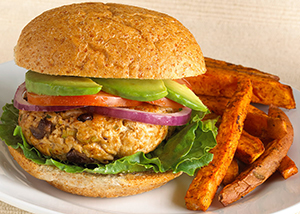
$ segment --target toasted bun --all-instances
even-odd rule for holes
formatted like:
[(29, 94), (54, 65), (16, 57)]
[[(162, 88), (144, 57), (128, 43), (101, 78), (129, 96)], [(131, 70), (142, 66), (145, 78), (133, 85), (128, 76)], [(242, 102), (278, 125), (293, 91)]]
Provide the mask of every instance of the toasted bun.
[(64, 191), (74, 194), (91, 197), (108, 197), (106, 198), (125, 196), (133, 195), (149, 191), (165, 184), (171, 180), (181, 175), (181, 173), (175, 174), (171, 172), (161, 173), (148, 172), (140, 173), (135, 173), (112, 175), (106, 175), (86, 173), (68, 173), (53, 166), (39, 165), (28, 159), (24, 155), (21, 149), (15, 149), (8, 147), (11, 154), (20, 166), (31, 175), (39, 179), (44, 180), (55, 187)]
[(110, 78), (169, 79), (176, 79), (184, 77), (200, 75), (206, 71), (203, 55), (200, 48), (192, 34), (177, 20), (165, 14), (141, 8), (131, 6), (116, 4), (90, 3), (68, 5), (53, 9), (45, 12), (31, 21), (23, 30), (15, 48), (15, 61), (17, 65), (37, 72), (54, 75), (65, 75)]

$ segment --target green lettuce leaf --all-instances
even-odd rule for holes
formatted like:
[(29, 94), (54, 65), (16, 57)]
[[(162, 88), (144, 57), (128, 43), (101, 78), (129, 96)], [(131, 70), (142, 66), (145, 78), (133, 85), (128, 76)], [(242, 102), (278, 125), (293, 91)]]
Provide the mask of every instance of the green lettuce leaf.
[(14, 136), (13, 134), (14, 130), (18, 124), (18, 119), (19, 111), (11, 104), (6, 104), (3, 108), (3, 113), (0, 119), (2, 123), (1, 125), (0, 123), (0, 139), (6, 143), (7, 145), (12, 147), (15, 149), (17, 149), (19, 147), (18, 142), (19, 142), (23, 141), (21, 140), (20, 136)]
[(110, 174), (140, 172), (150, 170), (157, 172), (165, 172), (171, 170), (175, 173), (179, 172), (183, 172), (193, 176), (196, 170), (206, 165), (212, 160), (213, 156), (208, 150), (212, 149), (216, 144), (215, 136), (216, 138), (217, 129), (215, 126), (217, 119), (201, 121), (205, 115), (203, 112), (194, 112), (189, 123), (184, 126), (177, 127), (173, 136), (163, 142), (152, 152), (145, 154), (142, 152), (138, 152), (130, 156), (123, 157), (108, 164), (93, 164), (81, 166), (52, 159), (51, 157), (45, 156), (36, 149), (26, 142), (20, 126), (18, 126), (18, 110), (11, 104), (6, 104), (3, 108), (3, 113), (1, 117), (0, 132), (0, 139), (4, 141), (8, 146), (11, 146), (16, 149), (21, 148), (25, 156), (36, 163), (55, 166), (62, 170), (72, 173), (87, 172), (91, 173)]

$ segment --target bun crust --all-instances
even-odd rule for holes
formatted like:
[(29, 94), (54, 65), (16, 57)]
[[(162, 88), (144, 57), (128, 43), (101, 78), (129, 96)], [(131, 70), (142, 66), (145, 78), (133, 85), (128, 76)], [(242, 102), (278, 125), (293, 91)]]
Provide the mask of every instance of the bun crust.
[(68, 173), (53, 166), (39, 165), (28, 159), (24, 156), (22, 150), (8, 147), (11, 154), (20, 166), (31, 175), (39, 179), (44, 180), (55, 187), (69, 193), (91, 197), (107, 197), (107, 198), (133, 195), (149, 191), (165, 184), (171, 180), (181, 175), (181, 173), (173, 174), (172, 172), (160, 173), (149, 172), (139, 173), (135, 173), (112, 175), (106, 175), (86, 173)]
[(89, 3), (82, 3), (64, 6), (47, 11), (34, 19), (23, 29), (15, 48), (15, 60), (16, 64), (29, 70), (52, 75), (65, 75), (110, 78), (169, 79), (175, 79), (203, 74), (206, 70), (203, 56), (201, 50), (194, 37), (179, 21), (165, 14), (137, 7), (117, 4)]

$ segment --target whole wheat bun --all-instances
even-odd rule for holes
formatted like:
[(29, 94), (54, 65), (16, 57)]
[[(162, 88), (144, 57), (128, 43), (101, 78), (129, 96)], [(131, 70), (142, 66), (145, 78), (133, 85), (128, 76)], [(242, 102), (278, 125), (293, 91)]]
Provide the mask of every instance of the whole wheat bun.
[(39, 165), (28, 159), (24, 155), (21, 149), (13, 149), (12, 147), (8, 147), (10, 153), (17, 162), (26, 172), (39, 179), (44, 180), (55, 187), (69, 193), (91, 197), (104, 197), (109, 198), (133, 195), (149, 191), (165, 184), (171, 180), (181, 175), (181, 173), (175, 174), (171, 172), (159, 173), (150, 172), (108, 175), (85, 173), (68, 173), (53, 166)]
[(88, 3), (81, 3), (64, 6), (47, 11), (32, 20), (22, 31), (15, 49), (15, 60), (16, 64), (29, 70), (52, 75), (65, 75), (110, 78), (169, 79), (175, 79), (203, 74), (206, 70), (203, 56), (201, 50), (194, 37), (179, 21), (165, 14), (137, 7), (118, 4)]

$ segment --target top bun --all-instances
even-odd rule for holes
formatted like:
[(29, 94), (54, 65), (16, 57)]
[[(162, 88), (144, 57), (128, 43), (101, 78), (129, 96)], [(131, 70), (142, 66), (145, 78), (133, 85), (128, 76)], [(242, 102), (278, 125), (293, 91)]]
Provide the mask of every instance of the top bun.
[(52, 75), (62, 75), (111, 78), (169, 79), (175, 79), (203, 74), (206, 70), (203, 56), (201, 50), (194, 37), (179, 21), (165, 14), (137, 7), (118, 4), (88, 3), (81, 3), (64, 6), (47, 11), (32, 20), (22, 31), (15, 49), (15, 60), (16, 64), (29, 70)]

